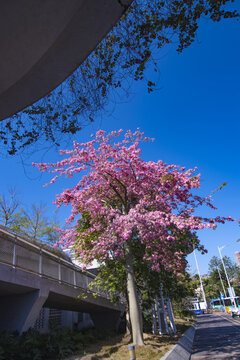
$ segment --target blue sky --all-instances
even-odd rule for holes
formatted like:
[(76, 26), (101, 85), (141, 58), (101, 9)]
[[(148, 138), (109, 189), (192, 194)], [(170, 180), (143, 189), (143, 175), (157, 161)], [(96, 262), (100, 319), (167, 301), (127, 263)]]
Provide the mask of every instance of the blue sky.
[[(214, 24), (204, 19), (198, 33), (198, 40), (189, 48), (179, 55), (172, 49), (165, 49), (159, 56), (158, 63), (160, 70), (159, 90), (148, 95), (144, 86), (140, 84), (134, 84), (130, 97), (122, 103), (110, 105), (107, 113), (96, 119), (94, 124), (82, 130), (75, 138), (79, 141), (88, 141), (91, 133), (95, 132), (99, 127), (108, 131), (121, 128), (135, 130), (138, 126), (148, 136), (156, 138), (155, 142), (144, 145), (142, 157), (146, 160), (156, 160), (161, 159), (170, 164), (177, 164), (191, 168), (197, 166), (202, 176), (202, 186), (199, 193), (206, 196), (224, 182), (229, 183), (223, 190), (215, 193), (214, 198), (218, 211), (202, 210), (202, 214), (212, 216), (219, 215), (240, 218), (240, 170), (239, 166), (240, 106), (240, 48), (239, 43), (240, 23), (232, 20), (227, 20)], [(23, 204), (29, 206), (33, 203), (43, 202), (47, 205), (50, 217), (54, 212), (55, 208), (52, 203), (56, 194), (65, 188), (71, 186), (73, 180), (62, 180), (55, 185), (43, 188), (48, 179), (47, 175), (40, 176), (37, 170), (31, 167), (31, 161), (54, 161), (61, 158), (54, 149), (47, 152), (37, 152), (21, 161), (20, 157), (0, 158), (1, 170), (0, 184), (2, 193), (6, 191), (9, 185), (18, 187)], [(217, 255), (217, 246), (226, 245), (222, 254), (234, 258), (234, 252), (240, 250), (240, 243), (235, 242), (240, 236), (240, 228), (237, 222), (217, 227), (217, 231), (205, 230), (199, 232), (199, 237), (202, 243), (209, 251), (207, 255), (197, 254), (201, 274), (207, 273), (208, 263), (212, 256)], [(191, 273), (196, 272), (193, 254), (188, 257)], [(66, 213), (64, 209), (57, 214), (59, 221), (63, 223)]]

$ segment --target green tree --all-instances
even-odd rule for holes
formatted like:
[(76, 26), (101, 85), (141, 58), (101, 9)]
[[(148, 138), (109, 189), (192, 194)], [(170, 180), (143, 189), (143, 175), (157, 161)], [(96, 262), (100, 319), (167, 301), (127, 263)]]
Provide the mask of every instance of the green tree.
[[(224, 294), (224, 290), (223, 287), (224, 286), (227, 295), (228, 297), (228, 290), (227, 292), (228, 285), (224, 269), (220, 258), (214, 255), (209, 262), (209, 269), (208, 276), (203, 280), (203, 284), (206, 296), (207, 299), (218, 298), (220, 293)], [(236, 292), (238, 288), (234, 285), (235, 279), (240, 279), (240, 270), (236, 264), (232, 261), (230, 257), (224, 255), (223, 259), (229, 279), (231, 284), (235, 289)], [(222, 287), (220, 276), (224, 285)]]
[(34, 239), (44, 241), (53, 244), (58, 240), (57, 223), (54, 221), (49, 221), (46, 215), (46, 206), (42, 204), (37, 205), (32, 203), (30, 211), (23, 209), (20, 218), (19, 227), (15, 229), (24, 233), (28, 236), (34, 238)]
[(39, 240), (53, 244), (58, 240), (58, 235), (57, 228), (59, 227), (56, 221), (50, 221), (46, 215), (46, 206), (42, 204), (32, 204), (30, 210), (26, 210), (26, 208), (20, 208), (21, 203), (18, 197), (18, 194), (15, 188), (9, 188), (8, 193), (0, 195), (0, 224), (16, 232), (20, 232), (28, 237), (32, 237), (36, 240)]
[[(187, 298), (196, 296), (194, 292), (194, 286), (192, 286), (192, 281), (188, 272), (184, 270), (179, 278), (173, 273), (166, 271), (162, 265), (160, 273), (151, 269), (149, 263), (143, 262), (142, 259), (144, 252), (144, 247), (138, 239), (132, 243), (134, 256), (133, 265), (136, 282), (137, 291), (140, 299), (141, 311), (145, 314), (151, 310), (156, 296), (160, 297), (160, 285), (163, 285), (164, 296), (169, 297), (172, 301), (175, 312), (180, 314), (183, 310), (187, 310), (185, 304)], [(97, 288), (107, 292), (114, 303), (124, 298), (127, 312), (128, 312), (127, 282), (126, 275), (126, 262), (124, 258), (117, 258), (113, 253), (111, 259), (108, 259), (98, 267), (98, 274), (94, 281), (90, 285), (90, 289)], [(175, 248), (174, 252), (180, 249), (185, 253), (185, 257), (193, 251), (193, 247), (202, 251), (196, 234), (192, 234), (188, 231), (184, 230), (180, 231), (176, 229), (175, 232), (178, 233), (178, 245), (179, 249)], [(86, 218), (86, 214), (78, 223), (82, 232), (86, 231)], [(192, 246), (184, 245), (184, 239), (192, 237), (194, 245)], [(91, 238), (92, 240), (96, 239), (99, 234), (95, 234), (96, 238)], [(131, 329), (131, 323), (126, 325)]]

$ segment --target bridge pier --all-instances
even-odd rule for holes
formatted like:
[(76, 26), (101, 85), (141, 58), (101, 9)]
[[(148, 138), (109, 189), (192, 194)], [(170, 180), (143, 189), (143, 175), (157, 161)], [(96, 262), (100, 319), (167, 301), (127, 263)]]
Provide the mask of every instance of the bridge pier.
[(17, 331), (21, 334), (22, 332), (26, 331), (33, 326), (39, 314), (42, 307), (47, 299), (48, 295), (48, 291), (33, 290), (27, 293), (17, 294), (13, 294), (1, 297), (0, 316), (1, 321), (0, 324), (0, 330), (4, 330)]
[(114, 331), (118, 331), (118, 329), (120, 322), (121, 313), (122, 312), (118, 311), (105, 310), (105, 311), (90, 312), (91, 317), (93, 321), (95, 328), (99, 330), (105, 330), (105, 329)]

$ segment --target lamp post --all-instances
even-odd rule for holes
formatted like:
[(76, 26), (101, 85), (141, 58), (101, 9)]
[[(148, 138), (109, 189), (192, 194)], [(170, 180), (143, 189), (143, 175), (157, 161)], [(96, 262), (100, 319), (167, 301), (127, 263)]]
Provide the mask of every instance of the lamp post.
[[(225, 298), (227, 297), (224, 285), (223, 283), (221, 274), (219, 268), (217, 267), (218, 272), (221, 283), (223, 290)], [(226, 313), (227, 311), (226, 310), (225, 301), (226, 300), (222, 299), (223, 301), (224, 309)]]
[(205, 304), (206, 310), (208, 309), (206, 299), (204, 290), (202, 280), (200, 273), (198, 264), (195, 251), (194, 249), (194, 255), (197, 268), (200, 281), (201, 288), (204, 302)]
[(218, 266), (217, 268), (218, 272), (221, 283), (223, 290), (225, 298), (227, 297), (224, 285), (222, 279), (222, 277)]
[(234, 298), (232, 293), (231, 290), (231, 286), (228, 276), (224, 262), (221, 252), (221, 251), (224, 247), (223, 245), (222, 247), (218, 247), (219, 252), (220, 256), (223, 266), (224, 270), (227, 280), (229, 288), (229, 289), (231, 293), (229, 294), (232, 299), (235, 306), (237, 309), (237, 306), (235, 298)]

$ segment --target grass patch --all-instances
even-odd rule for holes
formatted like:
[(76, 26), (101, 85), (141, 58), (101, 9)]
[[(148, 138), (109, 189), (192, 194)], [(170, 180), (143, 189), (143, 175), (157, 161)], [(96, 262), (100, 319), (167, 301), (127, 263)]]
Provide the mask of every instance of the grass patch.
[[(113, 335), (99, 341), (95, 340), (92, 344), (85, 346), (85, 355), (77, 355), (69, 357), (64, 360), (103, 360), (107, 359), (112, 360), (129, 360), (128, 344), (131, 344), (130, 335), (120, 336)], [(175, 319), (178, 331), (172, 339), (167, 335), (162, 335), (144, 334), (144, 338), (145, 346), (135, 346), (136, 356), (137, 360), (159, 360), (166, 352), (170, 350), (172, 346), (176, 343), (185, 331), (193, 324), (193, 320), (181, 319)]]

